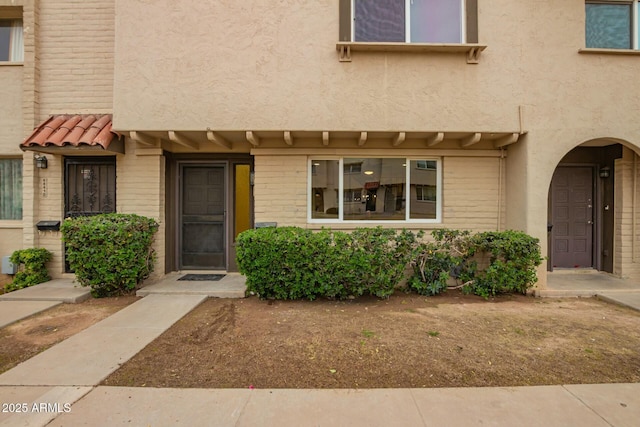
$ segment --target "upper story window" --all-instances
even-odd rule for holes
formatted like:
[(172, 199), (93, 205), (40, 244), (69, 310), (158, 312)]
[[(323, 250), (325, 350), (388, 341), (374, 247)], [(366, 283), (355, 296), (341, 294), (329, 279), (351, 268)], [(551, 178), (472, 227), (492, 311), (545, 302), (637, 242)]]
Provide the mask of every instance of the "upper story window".
[(23, 27), (22, 20), (18, 19), (0, 19), (0, 62), (23, 62)]
[(586, 1), (586, 18), (585, 22), (586, 48), (611, 49), (639, 49), (638, 32), (638, 0), (631, 0), (627, 1)]
[(353, 0), (353, 41), (362, 42), (454, 43), (464, 43), (464, 0)]
[(340, 40), (352, 42), (454, 44), (477, 43), (477, 0), (341, 0), (341, 19)]

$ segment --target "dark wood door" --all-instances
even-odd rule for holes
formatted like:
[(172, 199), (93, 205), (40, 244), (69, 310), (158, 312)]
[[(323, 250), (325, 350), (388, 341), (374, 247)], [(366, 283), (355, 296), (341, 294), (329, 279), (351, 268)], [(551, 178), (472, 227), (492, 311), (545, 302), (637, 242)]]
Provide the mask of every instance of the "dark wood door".
[(593, 208), (594, 201), (593, 180), (593, 167), (558, 167), (553, 177), (551, 186), (552, 194), (551, 200), (552, 206), (552, 261), (554, 267), (565, 268), (587, 268), (593, 266), (593, 231), (594, 227)]
[(184, 165), (182, 169), (181, 237), (181, 269), (226, 269), (225, 250), (225, 212), (225, 169), (224, 165), (206, 166), (192, 166)]

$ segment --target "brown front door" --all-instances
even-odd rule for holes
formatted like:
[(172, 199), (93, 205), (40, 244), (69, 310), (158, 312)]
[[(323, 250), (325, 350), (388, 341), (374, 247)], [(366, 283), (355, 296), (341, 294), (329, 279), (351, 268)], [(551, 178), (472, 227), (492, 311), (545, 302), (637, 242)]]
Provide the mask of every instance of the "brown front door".
[(181, 169), (182, 178), (180, 220), (181, 226), (181, 246), (180, 269), (226, 269), (225, 248), (226, 212), (225, 200), (225, 165), (183, 165)]
[(554, 267), (565, 268), (587, 268), (593, 266), (593, 206), (594, 202), (593, 179), (593, 168), (584, 166), (565, 166), (556, 168), (551, 185), (551, 207), (552, 213), (551, 222), (553, 226), (551, 235), (552, 245), (552, 262)]

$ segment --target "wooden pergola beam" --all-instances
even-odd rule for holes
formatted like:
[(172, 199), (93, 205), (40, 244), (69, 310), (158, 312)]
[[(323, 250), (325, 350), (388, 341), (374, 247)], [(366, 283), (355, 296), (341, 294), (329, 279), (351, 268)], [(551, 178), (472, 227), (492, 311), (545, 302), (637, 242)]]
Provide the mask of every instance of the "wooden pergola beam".
[(169, 140), (180, 145), (193, 149), (198, 150), (200, 145), (196, 142), (189, 139), (184, 136), (179, 134), (175, 131), (168, 131)]
[(207, 139), (215, 144), (228, 149), (231, 150), (232, 148), (232, 143), (221, 136), (215, 132), (208, 129), (207, 134)]

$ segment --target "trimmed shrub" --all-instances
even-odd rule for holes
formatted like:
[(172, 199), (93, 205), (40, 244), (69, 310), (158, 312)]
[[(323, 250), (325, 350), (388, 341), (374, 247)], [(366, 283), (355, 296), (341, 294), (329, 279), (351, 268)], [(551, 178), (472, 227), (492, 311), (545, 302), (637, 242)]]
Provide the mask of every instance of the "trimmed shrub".
[(237, 259), (240, 270), (247, 278), (247, 289), (262, 298), (293, 299), (325, 297), (343, 299), (367, 294), (382, 297), (388, 297), (403, 277), (406, 265), (411, 260), (416, 243), (415, 234), (404, 230), (398, 233), (394, 230), (378, 228), (362, 228), (350, 233), (336, 232), (326, 229), (316, 232), (295, 227), (249, 229), (237, 237)]
[(65, 219), (61, 227), (63, 237), (66, 247), (67, 260), (74, 271), (79, 282), (84, 286), (90, 286), (93, 297), (103, 297), (131, 293), (153, 270), (155, 256), (151, 246), (154, 234), (158, 228), (157, 222), (153, 219), (131, 214), (122, 214), (112, 213)]
[(477, 233), (472, 235), (469, 231), (444, 229), (439, 229), (432, 232), (435, 241), (421, 245), (413, 262), (414, 275), (408, 282), (409, 288), (423, 295), (434, 295), (452, 288), (461, 288), (466, 293), (473, 293), (486, 298), (498, 294), (515, 292), (524, 293), (534, 285), (537, 280), (536, 268), (542, 261), (540, 254), (539, 240), (521, 232), (509, 230)]
[(408, 281), (408, 288), (422, 295), (435, 295), (446, 290), (454, 279), (461, 277), (468, 278), (471, 272), (467, 260), (469, 252), (471, 232), (464, 230), (438, 229), (431, 232), (435, 241), (421, 244), (412, 263), (414, 274)]
[(484, 257), (489, 257), (489, 264), (487, 268), (479, 269), (474, 278), (473, 282), (465, 286), (462, 290), (486, 297), (502, 293), (518, 292), (523, 294), (534, 285), (537, 280), (536, 267), (540, 265), (543, 259), (540, 254), (539, 240), (519, 231), (508, 230), (501, 232), (485, 232), (474, 235), (472, 239), (473, 255), (480, 255)]
[(52, 254), (47, 249), (41, 248), (32, 248), (14, 251), (10, 258), (11, 262), (16, 265), (25, 265), (22, 269), (15, 274), (13, 281), (5, 286), (5, 291), (9, 292), (24, 288), (41, 283), (45, 282), (51, 279), (49, 275), (45, 264), (52, 259)]

